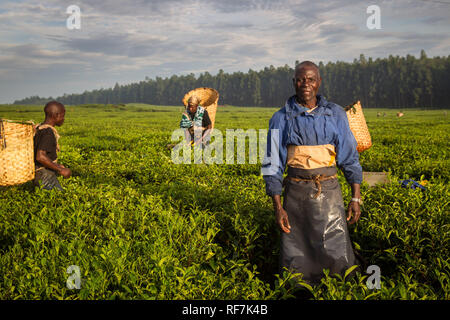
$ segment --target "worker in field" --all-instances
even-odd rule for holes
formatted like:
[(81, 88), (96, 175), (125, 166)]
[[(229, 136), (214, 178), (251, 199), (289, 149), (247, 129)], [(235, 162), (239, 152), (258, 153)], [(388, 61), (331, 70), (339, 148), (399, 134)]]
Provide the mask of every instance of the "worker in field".
[(206, 145), (209, 140), (209, 134), (212, 128), (212, 124), (206, 109), (199, 105), (200, 100), (194, 95), (189, 98), (188, 103), (186, 110), (183, 114), (180, 123), (180, 128), (185, 129), (186, 142), (192, 145), (196, 145), (202, 142), (202, 145)]
[(69, 178), (72, 174), (70, 169), (65, 167), (57, 162), (57, 153), (60, 150), (58, 141), (60, 137), (55, 127), (56, 126), (60, 126), (64, 123), (65, 111), (65, 107), (60, 103), (56, 101), (49, 101), (44, 108), (45, 118), (44, 122), (36, 126), (36, 131), (34, 137), (34, 151), (36, 172), (35, 177), (34, 184), (48, 190), (56, 188), (56, 189), (63, 190), (57, 178), (57, 174), (61, 175), (65, 178)]
[[(318, 95), (321, 79), (318, 66), (309, 61), (305, 61), (296, 66), (293, 81), (296, 94), (290, 97), (283, 108), (277, 111), (270, 120), (266, 156), (262, 166), (262, 172), (266, 185), (266, 192), (272, 199), (277, 223), (281, 229), (280, 271), (287, 269), (294, 273), (303, 273), (303, 279), (311, 284), (317, 284), (323, 276), (323, 269), (329, 269), (331, 274), (344, 274), (345, 270), (357, 264), (350, 239), (346, 221), (352, 224), (358, 221), (360, 214), (360, 185), (362, 181), (362, 171), (356, 146), (356, 141), (350, 129), (346, 114), (342, 107), (325, 99), (322, 95)], [(342, 170), (346, 180), (351, 185), (352, 199), (345, 210), (340, 185), (337, 179), (337, 167)], [(284, 199), (282, 205), (281, 196), (284, 185)], [(287, 166), (287, 178), (282, 179)]]

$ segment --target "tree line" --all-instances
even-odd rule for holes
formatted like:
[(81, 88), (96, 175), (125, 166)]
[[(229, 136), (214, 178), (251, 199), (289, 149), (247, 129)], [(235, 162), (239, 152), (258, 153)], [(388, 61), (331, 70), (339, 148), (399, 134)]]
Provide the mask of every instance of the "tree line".
[[(409, 55), (403, 57), (391, 55), (387, 58), (368, 59), (362, 54), (351, 63), (338, 61), (318, 64), (322, 79), (321, 92), (328, 100), (345, 105), (359, 99), (364, 107), (407, 108), (411, 107), (442, 108), (450, 106), (450, 56), (428, 58), (423, 49), (419, 58)], [(93, 103), (98, 104), (143, 103), (158, 105), (180, 105), (185, 93), (197, 87), (211, 87), (219, 91), (220, 96), (219, 101), (220, 105), (281, 107), (294, 92), (292, 84), (293, 68), (287, 65), (276, 68), (272, 65), (259, 71), (226, 73), (221, 69), (215, 76), (205, 71), (197, 77), (193, 74), (167, 77), (145, 78), (145, 81), (122, 85), (117, 84), (112, 88), (87, 91), (81, 94), (65, 94), (55, 99), (67, 105), (73, 105)], [(54, 99), (34, 96), (20, 100), (16, 100), (13, 104), (43, 104)]]

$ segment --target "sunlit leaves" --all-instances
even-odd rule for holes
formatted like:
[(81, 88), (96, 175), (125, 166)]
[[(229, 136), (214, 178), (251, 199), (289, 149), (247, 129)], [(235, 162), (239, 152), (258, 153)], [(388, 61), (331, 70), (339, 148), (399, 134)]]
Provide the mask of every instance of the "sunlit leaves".
[[(450, 286), (449, 231), (448, 143), (443, 134), (449, 128), (436, 110), (426, 122), (413, 114), (422, 115), (421, 111), (407, 111), (411, 118), (393, 126), (387, 118), (377, 119), (374, 109), (367, 113), (374, 146), (360, 156), (365, 171), (391, 171), (392, 183), (372, 188), (362, 185), (363, 204), (361, 220), (349, 229), (355, 247), (368, 262), (381, 267), (381, 290), (367, 289), (365, 269), (350, 278), (351, 268), (340, 277), (327, 274), (318, 286), (311, 287), (301, 279), (301, 275), (278, 274), (279, 232), (276, 227), (271, 201), (266, 195), (258, 164), (234, 165), (173, 165), (167, 147), (171, 132), (179, 124), (179, 108), (156, 107), (170, 112), (139, 112), (132, 105), (118, 111), (110, 106), (96, 108), (68, 107), (65, 124), (60, 128), (62, 151), (58, 160), (73, 170), (74, 176), (67, 180), (60, 179), (65, 192), (36, 190), (29, 184), (0, 190), (0, 299), (284, 299), (296, 296), (296, 286), (301, 285), (314, 299), (449, 299)], [(275, 109), (227, 107), (224, 112), (218, 111), (216, 126), (222, 130), (229, 128), (267, 128), (268, 120)], [(79, 265), (83, 284), (80, 290), (66, 289), (68, 265)], [(8, 118), (42, 121), (42, 111), (19, 113), (0, 107), (2, 114)], [(426, 191), (401, 188), (397, 179), (429, 180)], [(339, 177), (346, 204), (352, 196), (341, 173)], [(233, 118), (237, 112), (246, 112), (246, 117)]]

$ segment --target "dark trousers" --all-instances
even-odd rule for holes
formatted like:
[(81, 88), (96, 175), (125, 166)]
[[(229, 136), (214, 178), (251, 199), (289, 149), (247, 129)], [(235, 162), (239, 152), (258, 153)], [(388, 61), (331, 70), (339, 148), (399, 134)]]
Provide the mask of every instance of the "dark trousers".
[(63, 190), (63, 189), (59, 182), (55, 172), (51, 170), (44, 168), (42, 168), (37, 171), (36, 170), (34, 182), (35, 186), (37, 186), (41, 185), (43, 189), (49, 190), (54, 189)]

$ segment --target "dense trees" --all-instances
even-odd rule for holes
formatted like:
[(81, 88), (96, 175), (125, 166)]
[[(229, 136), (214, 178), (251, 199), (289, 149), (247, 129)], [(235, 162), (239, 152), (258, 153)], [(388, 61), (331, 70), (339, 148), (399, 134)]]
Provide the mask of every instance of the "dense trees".
[[(318, 63), (323, 80), (321, 90), (328, 100), (344, 105), (359, 99), (365, 107), (450, 107), (450, 56), (428, 58), (423, 50), (419, 58), (409, 55), (402, 57), (391, 55), (387, 58), (373, 60), (362, 55), (352, 63), (340, 62)], [(124, 85), (116, 84), (113, 88), (88, 91), (81, 94), (66, 94), (56, 99), (65, 104), (108, 103), (125, 103), (138, 102), (161, 105), (179, 105), (186, 92), (197, 87), (211, 87), (217, 89), (220, 94), (219, 104), (225, 104), (245, 106), (282, 106), (288, 96), (293, 94), (292, 80), (293, 68), (286, 65), (278, 68), (271, 66), (259, 71), (250, 70), (246, 73), (240, 72), (229, 74), (221, 70), (214, 76), (206, 72), (197, 77), (193, 74), (165, 78), (157, 77), (153, 79), (146, 77), (145, 81)], [(36, 96), (13, 102), (17, 104), (42, 104), (50, 100)]]

